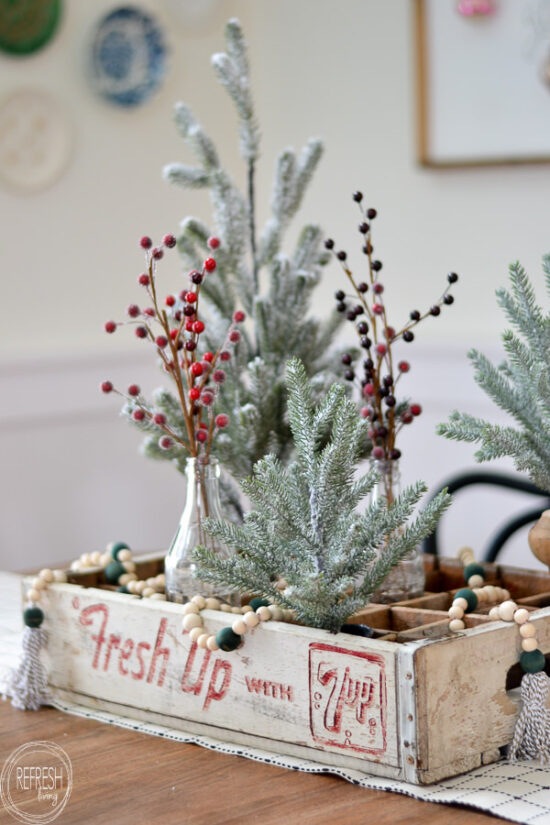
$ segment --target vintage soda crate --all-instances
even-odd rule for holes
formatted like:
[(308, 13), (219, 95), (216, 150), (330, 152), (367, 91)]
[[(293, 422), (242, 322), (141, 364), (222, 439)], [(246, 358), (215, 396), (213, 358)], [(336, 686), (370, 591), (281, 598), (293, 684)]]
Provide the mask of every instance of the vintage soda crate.
[[(515, 625), (489, 619), (484, 613), (469, 614), (465, 631), (449, 635), (446, 612), (452, 600), (452, 591), (462, 585), (462, 566), (457, 562), (426, 557), (428, 591), (423, 598), (390, 606), (370, 605), (354, 620), (374, 627), (374, 638), (329, 632), (281, 622), (267, 622), (247, 634), (242, 648), (230, 653), (205, 651), (192, 644), (181, 626), (181, 606), (120, 594), (102, 585), (100, 571), (72, 576), (71, 583), (50, 585), (45, 604), (48, 638), (44, 659), (52, 692), (89, 708), (99, 708), (227, 742), (314, 760), (330, 767), (345, 767), (419, 784), (428, 784), (496, 760), (511, 739), (517, 712), (519, 636)], [(550, 575), (487, 564), (487, 580), (508, 588), (513, 598), (531, 608), (542, 652), (550, 653)], [(229, 624), (228, 615), (220, 611), (203, 611), (205, 626), (210, 633)], [(144, 558), (138, 565), (144, 578), (160, 571), (161, 558)]]

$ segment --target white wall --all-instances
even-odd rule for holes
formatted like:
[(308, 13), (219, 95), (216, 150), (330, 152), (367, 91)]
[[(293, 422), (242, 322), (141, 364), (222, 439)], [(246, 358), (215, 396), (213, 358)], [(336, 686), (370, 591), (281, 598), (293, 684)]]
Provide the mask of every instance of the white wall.
[[(185, 214), (210, 215), (203, 195), (172, 189), (160, 179), (162, 166), (171, 160), (191, 160), (171, 121), (172, 104), (181, 98), (189, 102), (215, 138), (236, 177), (242, 174), (235, 145), (233, 112), (210, 71), (209, 54), (223, 48), (223, 24), (230, 15), (240, 17), (249, 40), (256, 101), (263, 134), (263, 162), (258, 171), (260, 214), (266, 218), (273, 167), (277, 153), (288, 144), (299, 147), (313, 134), (324, 138), (327, 150), (304, 206), (301, 219), (320, 222), (361, 266), (360, 253), (354, 258), (357, 216), (349, 194), (360, 187), (379, 212), (374, 243), (384, 265), (387, 301), (396, 322), (412, 308), (428, 306), (438, 294), (450, 269), (461, 273), (454, 306), (422, 329), (409, 354), (415, 368), (408, 379), (410, 389), (427, 411), (405, 445), (404, 480), (421, 477), (434, 486), (451, 471), (472, 465), (471, 449), (437, 439), (432, 428), (454, 407), (493, 414), (476, 393), (464, 354), (469, 347), (495, 348), (505, 323), (494, 302), (494, 289), (506, 283), (507, 265), (518, 258), (529, 269), (542, 298), (541, 256), (550, 249), (546, 213), (550, 165), (433, 171), (417, 166), (414, 141), (415, 123), (413, 8), (409, 0), (220, 0), (206, 26), (183, 28), (172, 15), (170, 2), (141, 2), (165, 23), (171, 48), (170, 71), (159, 94), (137, 111), (120, 110), (97, 98), (86, 80), (85, 57), (94, 22), (115, 4), (106, 1), (66, 0), (62, 29), (46, 49), (28, 58), (0, 57), (0, 97), (22, 86), (37, 86), (54, 93), (68, 109), (74, 128), (74, 153), (65, 174), (47, 190), (27, 196), (0, 189), (0, 246), (2, 323), (0, 327), (0, 567), (11, 569), (70, 558), (120, 537), (144, 551), (165, 546), (175, 528), (183, 493), (180, 477), (166, 465), (154, 465), (137, 455), (138, 436), (117, 419), (116, 404), (98, 394), (97, 385), (106, 374), (152, 387), (161, 379), (129, 338), (103, 335), (102, 322), (121, 313), (135, 295), (135, 277), (143, 263), (136, 242), (140, 235), (174, 231)], [(445, 548), (452, 555), (458, 544), (483, 542), (490, 526), (480, 519), (491, 508), (471, 506), (467, 517), (459, 516)], [(327, 312), (341, 277), (333, 268), (316, 300), (317, 312)], [(510, 505), (497, 503), (491, 521)], [(516, 556), (527, 564), (523, 542)]]

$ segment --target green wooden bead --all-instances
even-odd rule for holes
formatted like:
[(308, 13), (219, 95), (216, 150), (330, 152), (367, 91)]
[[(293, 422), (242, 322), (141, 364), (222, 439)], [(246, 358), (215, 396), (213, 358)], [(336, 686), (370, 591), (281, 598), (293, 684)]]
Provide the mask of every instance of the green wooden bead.
[(471, 589), (467, 588), (459, 589), (454, 595), (452, 599), (463, 598), (467, 601), (467, 607), (464, 612), (472, 612), (477, 607), (478, 601), (477, 597)]
[(130, 549), (126, 543), (122, 542), (112, 542), (108, 547), (108, 551), (111, 555), (114, 560), (118, 560), (118, 555), (122, 550), (126, 549)]
[(469, 564), (464, 567), (464, 578), (467, 583), (469, 578), (474, 575), (479, 575), (485, 578), (485, 571), (482, 565), (474, 562)]
[(116, 584), (120, 576), (127, 572), (121, 562), (114, 560), (108, 564), (105, 569), (105, 577), (108, 583), (112, 584)]
[(24, 621), (25, 625), (29, 627), (34, 628), (40, 627), (44, 619), (44, 614), (40, 607), (33, 606), (25, 609), (23, 616)]
[(117, 587), (117, 592), (125, 594), (129, 594), (129, 590), (128, 589), (125, 585), (120, 585), (122, 586)]
[(520, 665), (525, 673), (534, 673), (544, 671), (546, 666), (546, 660), (544, 655), (540, 649), (536, 649), (533, 651), (524, 651), (520, 656)]
[(269, 601), (261, 597), (256, 597), (250, 600), (250, 606), (254, 612), (260, 607), (269, 605)]
[(221, 650), (227, 652), (235, 650), (242, 643), (242, 637), (234, 632), (231, 627), (224, 627), (217, 632), (216, 637), (216, 642)]

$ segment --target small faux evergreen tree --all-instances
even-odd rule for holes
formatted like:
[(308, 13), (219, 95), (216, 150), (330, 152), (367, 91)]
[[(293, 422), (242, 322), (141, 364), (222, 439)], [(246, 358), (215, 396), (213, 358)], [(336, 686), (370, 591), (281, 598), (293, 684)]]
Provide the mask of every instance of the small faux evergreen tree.
[(333, 384), (322, 401), (316, 405), (313, 389), (303, 364), (297, 359), (291, 359), (287, 371), (288, 409), (296, 459), (286, 468), (275, 455), (268, 455), (255, 464), (253, 475), (242, 483), (243, 490), (255, 506), (245, 517), (243, 525), (207, 520), (207, 530), (239, 553), (226, 560), (205, 548), (196, 548), (199, 578), (241, 592), (251, 592), (265, 597), (284, 608), (291, 609), (302, 624), (337, 632), (349, 616), (365, 604), (392, 568), (433, 529), (450, 500), (446, 492), (439, 493), (414, 520), (409, 521), (415, 506), (427, 488), (420, 482), (408, 487), (390, 506), (384, 499), (360, 513), (357, 508), (378, 479), (374, 471), (357, 477), (357, 471), (365, 436), (366, 422), (358, 416), (355, 404), (347, 398), (344, 387)]
[[(300, 154), (287, 148), (278, 159), (271, 201), (271, 216), (260, 234), (257, 230), (255, 169), (259, 156), (259, 131), (252, 98), (246, 45), (239, 22), (231, 19), (226, 27), (227, 53), (213, 55), (212, 63), (218, 79), (234, 103), (238, 119), (240, 153), (246, 168), (246, 191), (242, 193), (222, 165), (214, 143), (184, 102), (175, 107), (175, 121), (179, 132), (197, 159), (197, 166), (174, 162), (164, 169), (165, 179), (186, 189), (209, 189), (214, 210), (211, 226), (189, 216), (182, 221), (178, 244), (185, 266), (196, 270), (214, 247), (217, 263), (216, 278), (202, 282), (201, 309), (207, 323), (203, 338), (213, 352), (217, 351), (236, 310), (243, 307), (249, 320), (243, 330), (237, 358), (228, 364), (222, 393), (223, 409), (229, 413), (230, 425), (217, 441), (216, 454), (236, 479), (249, 475), (255, 462), (269, 451), (284, 463), (289, 459), (291, 442), (286, 412), (284, 370), (287, 359), (294, 354), (301, 359), (309, 376), (314, 376), (320, 391), (335, 379), (333, 368), (336, 359), (328, 352), (342, 318), (335, 311), (324, 321), (310, 315), (311, 298), (328, 257), (321, 245), (321, 228), (311, 225), (304, 227), (292, 255), (281, 253), (284, 233), (300, 207), (307, 186), (320, 159), (323, 149), (320, 140), (310, 140)], [(157, 393), (156, 404), (176, 431), (179, 408), (169, 392)], [(171, 459), (159, 446), (157, 438), (148, 436), (144, 444), (144, 452), (153, 458)]]
[[(512, 458), (517, 470), (528, 475), (534, 484), (550, 493), (550, 314), (546, 314), (537, 303), (533, 288), (527, 275), (518, 262), (510, 266), (511, 290), (501, 289), (497, 291), (497, 300), (513, 327), (503, 333), (502, 338), (508, 359), (498, 366), (493, 365), (485, 356), (475, 349), (467, 353), (474, 366), (476, 382), (498, 406), (512, 417), (518, 426), (499, 426), (468, 414), (455, 411), (450, 415), (449, 422), (438, 426), (438, 433), (450, 439), (481, 444), (474, 457), (481, 462), (506, 456)], [(546, 288), (550, 295), (550, 255), (543, 258)]]

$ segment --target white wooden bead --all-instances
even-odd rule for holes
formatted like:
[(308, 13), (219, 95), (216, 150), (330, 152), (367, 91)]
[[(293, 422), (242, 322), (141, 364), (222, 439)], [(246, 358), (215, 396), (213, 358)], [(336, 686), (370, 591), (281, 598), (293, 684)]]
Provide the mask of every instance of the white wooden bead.
[(47, 584), (44, 580), (37, 576), (32, 581), (31, 587), (36, 590), (43, 590), (47, 588)]
[(261, 621), (254, 611), (250, 611), (243, 615), (243, 620), (249, 628), (253, 628), (257, 626)]
[(251, 612), (253, 612), (253, 609), (250, 604), (246, 604), (241, 607), (241, 611), (243, 614)]
[(465, 624), (461, 619), (455, 618), (457, 619), (452, 619), (449, 623), (449, 628), (452, 632), (456, 632), (465, 629)]
[(241, 636), (245, 634), (249, 629), (249, 628), (245, 621), (243, 617), (238, 617), (233, 623), (231, 627), (234, 633)]
[(101, 567), (105, 567), (112, 561), (112, 557), (111, 554), (106, 552), (107, 553), (102, 553), (100, 557), (100, 565)]
[(468, 608), (468, 603), (466, 599), (462, 597), (458, 597), (453, 600), (453, 602), (452, 606), (461, 607), (464, 611)]
[(184, 630), (189, 631), (195, 627), (203, 627), (203, 621), (200, 615), (193, 613), (189, 613), (183, 617), (182, 624)]
[(191, 599), (191, 603), (192, 602), (197, 605), (199, 609), (203, 610), (206, 606), (206, 598), (199, 594), (195, 594)]
[(162, 589), (166, 586), (165, 585), (166, 578), (164, 573), (159, 573), (156, 577), (157, 586)]
[(500, 596), (502, 600), (510, 600), (510, 594), (509, 590), (502, 588), (500, 588)]
[(536, 635), (536, 629), (535, 625), (530, 622), (520, 625), (519, 630), (520, 636), (523, 638), (534, 638)]
[(448, 609), (448, 615), (451, 620), (456, 619), (461, 619), (464, 615), (464, 609), (458, 605), (454, 604)]
[(137, 577), (135, 573), (125, 573), (120, 576), (118, 580), (118, 584), (122, 586), (126, 586), (132, 581), (137, 581)]
[(209, 634), (205, 632), (204, 632), (197, 638), (196, 642), (197, 646), (202, 649), (207, 649), (207, 644), (211, 634)]
[(118, 552), (117, 557), (119, 562), (123, 563), (131, 561), (132, 557), (132, 553), (131, 550), (127, 549), (123, 549)]
[(80, 561), (83, 567), (88, 567), (92, 566), (91, 558), (89, 553), (83, 553), (80, 557)]
[(33, 588), (31, 588), (26, 592), (26, 597), (29, 602), (39, 602), (41, 599), (41, 591)]
[(271, 612), (267, 606), (263, 606), (256, 609), (256, 614), (262, 622), (271, 620)]
[(524, 638), (521, 643), (522, 649), (526, 652), (530, 652), (537, 649), (538, 645), (536, 638), (532, 637), (533, 638)]
[[(53, 580), (58, 583), (63, 583), (67, 582), (67, 575), (65, 571), (60, 569), (53, 570)], [(40, 574), (42, 575), (43, 570)]]
[(277, 605), (269, 605), (268, 608), (274, 621), (281, 621), (283, 617), (283, 612), (281, 608)]
[(204, 631), (202, 625), (201, 626), (193, 627), (189, 632), (189, 637), (192, 642), (197, 642), (197, 639), (202, 635)]
[(488, 601), (487, 598), (486, 594), (483, 588), (481, 587), (474, 587), (472, 589), (478, 600), (478, 603), (483, 603)]
[(516, 610), (517, 606), (513, 601), (507, 600), (499, 604), (499, 617), (504, 621), (512, 621)]
[(182, 611), (184, 615), (193, 614), (197, 614), (200, 612), (197, 604), (193, 602), (187, 602), (182, 606)]
[(205, 601), (205, 606), (207, 609), (218, 610), (220, 609), (220, 604), (221, 604), (219, 599), (212, 597), (208, 597)]
[(79, 572), (81, 569), (80, 561), (79, 560), (75, 560), (70, 564), (70, 569), (75, 572)]
[(140, 595), (142, 595), (144, 590), (146, 586), (145, 582), (143, 580), (139, 580), (135, 582), (135, 592)]
[(475, 574), (470, 576), (467, 583), (470, 588), (477, 588), (482, 586), (484, 582), (484, 578), (479, 574)]
[(215, 635), (210, 635), (207, 640), (206, 645), (207, 649), (212, 651), (216, 651), (219, 650), (219, 646), (217, 643)]
[(100, 565), (101, 557), (101, 552), (97, 551), (95, 551), (90, 554), (90, 560), (91, 564), (95, 566), (99, 566)]
[(143, 590), (141, 595), (145, 598), (149, 598), (153, 595), (156, 594), (156, 590), (152, 587), (148, 586), (146, 586)]
[(220, 610), (223, 612), (227, 613), (232, 612), (232, 607), (229, 605), (225, 603), (221, 603), (220, 606)]
[(496, 589), (494, 585), (485, 585), (483, 588), (485, 595), (487, 601), (491, 603), (495, 602), (497, 600)]
[(529, 619), (530, 614), (528, 610), (524, 608), (518, 608), (514, 615), (514, 622), (519, 625), (525, 624)]
[(160, 593), (155, 591), (150, 597), (151, 600), (156, 600), (160, 601), (161, 600), (165, 601), (166, 600), (166, 596), (164, 593)]
[(54, 571), (48, 568), (45, 568), (39, 571), (39, 576), (43, 581), (47, 583), (51, 583), (54, 579)]
[(231, 608), (231, 612), (236, 615), (241, 615), (241, 610), (240, 606), (232, 606)]
[(500, 620), (499, 608), (495, 604), (490, 610), (488, 614), (489, 618), (493, 619), (494, 620)]
[(133, 561), (129, 561), (121, 562), (126, 572), (131, 573), (135, 573), (136, 571), (136, 565)]
[(128, 581), (126, 585), (127, 588), (130, 594), (137, 594), (137, 579), (133, 579), (129, 581)]

